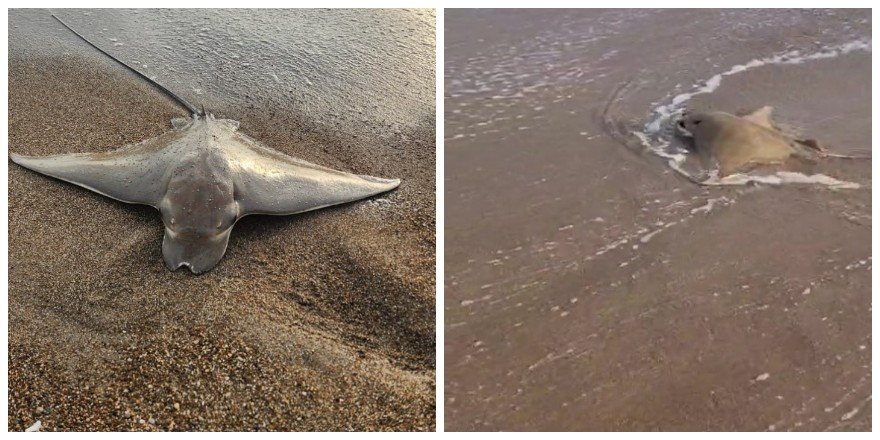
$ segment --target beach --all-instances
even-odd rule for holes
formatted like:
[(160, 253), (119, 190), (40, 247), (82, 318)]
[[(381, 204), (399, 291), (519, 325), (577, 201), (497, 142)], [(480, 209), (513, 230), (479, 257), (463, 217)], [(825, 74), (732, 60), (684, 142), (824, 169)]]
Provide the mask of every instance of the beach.
[[(435, 148), (433, 11), (217, 11), (55, 10), (66, 23), (115, 56), (214, 115), (240, 121), (242, 132), (285, 154), (338, 170), (403, 180), (399, 189), (362, 201), (293, 216), (248, 216), (235, 225), (225, 257), (209, 272), (197, 276), (184, 269), (170, 272), (161, 259), (162, 219), (150, 206), (128, 205), (9, 163), (9, 430), (22, 431), (39, 421), (43, 431), (286, 430), (435, 430)], [(9, 11), (9, 151), (29, 155), (107, 151), (167, 132), (173, 117), (187, 117), (185, 110), (147, 83), (87, 45), (51, 18), (47, 10)]]
[[(871, 160), (826, 160), (808, 169), (776, 174), (773, 180), (701, 187), (682, 174), (669, 132), (676, 111), (702, 109), (741, 113), (772, 105), (777, 122), (842, 154), (871, 153), (871, 12), (859, 10), (669, 10), (457, 10), (446, 12), (445, 29), (445, 428), (451, 431), (657, 431), (866, 431), (871, 430)], [(834, 186), (821, 175), (847, 184)]]

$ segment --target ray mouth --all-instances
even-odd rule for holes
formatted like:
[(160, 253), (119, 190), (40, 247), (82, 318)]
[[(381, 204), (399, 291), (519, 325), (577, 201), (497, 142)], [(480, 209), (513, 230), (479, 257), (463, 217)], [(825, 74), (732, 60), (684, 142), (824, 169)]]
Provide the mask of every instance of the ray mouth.
[(198, 275), (204, 272), (197, 272), (193, 267), (192, 263), (185, 261), (183, 261), (178, 263), (177, 267), (171, 268), (172, 271), (175, 271), (181, 268), (181, 267), (185, 267), (189, 269), (192, 273)]

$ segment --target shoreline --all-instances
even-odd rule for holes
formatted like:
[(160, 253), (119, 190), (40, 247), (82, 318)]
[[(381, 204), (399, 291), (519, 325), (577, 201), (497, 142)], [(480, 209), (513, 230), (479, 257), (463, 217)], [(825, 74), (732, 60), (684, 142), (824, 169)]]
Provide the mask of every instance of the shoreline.
[[(445, 179), (445, 426), (450, 431), (649, 431), (870, 430), (871, 162), (831, 161), (817, 165), (816, 172), (859, 183), (861, 188), (836, 191), (813, 185), (703, 187), (690, 183), (649, 150), (626, 147), (609, 134), (603, 114), (609, 94), (623, 83), (634, 84), (615, 108), (613, 123), (638, 132), (651, 122), (653, 110), (702, 85), (698, 81), (750, 61), (801, 48), (832, 46), (870, 34), (870, 20), (865, 11), (778, 11), (723, 11), (687, 10), (539, 11), (448, 12), (445, 23), (457, 50), (447, 55)], [(725, 78), (717, 89), (688, 101), (688, 107), (737, 112), (773, 105), (778, 119), (843, 152), (871, 145), (870, 53), (857, 52), (796, 66), (768, 67)]]

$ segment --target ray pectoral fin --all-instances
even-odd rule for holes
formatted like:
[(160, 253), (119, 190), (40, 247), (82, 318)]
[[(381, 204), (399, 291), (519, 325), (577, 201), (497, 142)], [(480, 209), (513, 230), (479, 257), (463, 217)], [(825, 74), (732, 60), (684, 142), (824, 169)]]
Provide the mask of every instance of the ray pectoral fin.
[(260, 214), (281, 215), (294, 214), (358, 200), (391, 190), (399, 186), (400, 179), (385, 179), (371, 176), (351, 174), (327, 169), (287, 164), (285, 168), (277, 169), (275, 173), (263, 173), (245, 172), (237, 184), (238, 200), (243, 214)]
[(28, 169), (80, 186), (98, 193), (124, 202), (154, 205), (161, 199), (164, 188), (162, 181), (163, 169), (150, 161), (145, 155), (134, 155), (98, 153), (87, 154), (71, 154), (37, 157), (9, 154), (12, 161)]

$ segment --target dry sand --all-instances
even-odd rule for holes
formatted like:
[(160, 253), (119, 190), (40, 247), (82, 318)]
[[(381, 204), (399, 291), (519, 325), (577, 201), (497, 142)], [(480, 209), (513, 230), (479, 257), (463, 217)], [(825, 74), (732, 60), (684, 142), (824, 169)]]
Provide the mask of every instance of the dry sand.
[[(170, 273), (161, 259), (162, 222), (154, 208), (125, 204), (9, 164), (9, 429), (20, 432), (39, 420), (44, 430), (431, 430), (435, 429), (435, 260), (434, 119), (427, 117), (419, 127), (399, 133), (375, 131), (372, 136), (350, 135), (291, 112), (249, 109), (226, 109), (221, 116), (241, 120), (243, 132), (284, 153), (338, 169), (404, 180), (399, 190), (364, 201), (292, 217), (248, 216), (235, 227), (225, 258), (212, 271), (197, 277), (185, 270)], [(9, 146), (16, 153), (38, 155), (69, 152), (104, 151), (169, 131), (171, 118), (185, 114), (175, 104), (123, 69), (51, 26), (54, 45), (9, 60)]]
[[(445, 425), (447, 430), (871, 430), (871, 162), (830, 161), (821, 165), (821, 171), (862, 184), (859, 190), (835, 191), (811, 186), (703, 188), (686, 181), (655, 155), (621, 146), (604, 128), (602, 112), (614, 89), (627, 81), (634, 85), (617, 104), (615, 117), (630, 130), (643, 130), (655, 107), (734, 66), (782, 52), (801, 50), (803, 54), (871, 36), (870, 11), (645, 11), (454, 11), (446, 12), (445, 275)], [(755, 68), (723, 79), (717, 91), (691, 99), (688, 107), (738, 111), (774, 104), (779, 119), (843, 152), (871, 149), (871, 51), (863, 51), (794, 65)]]

